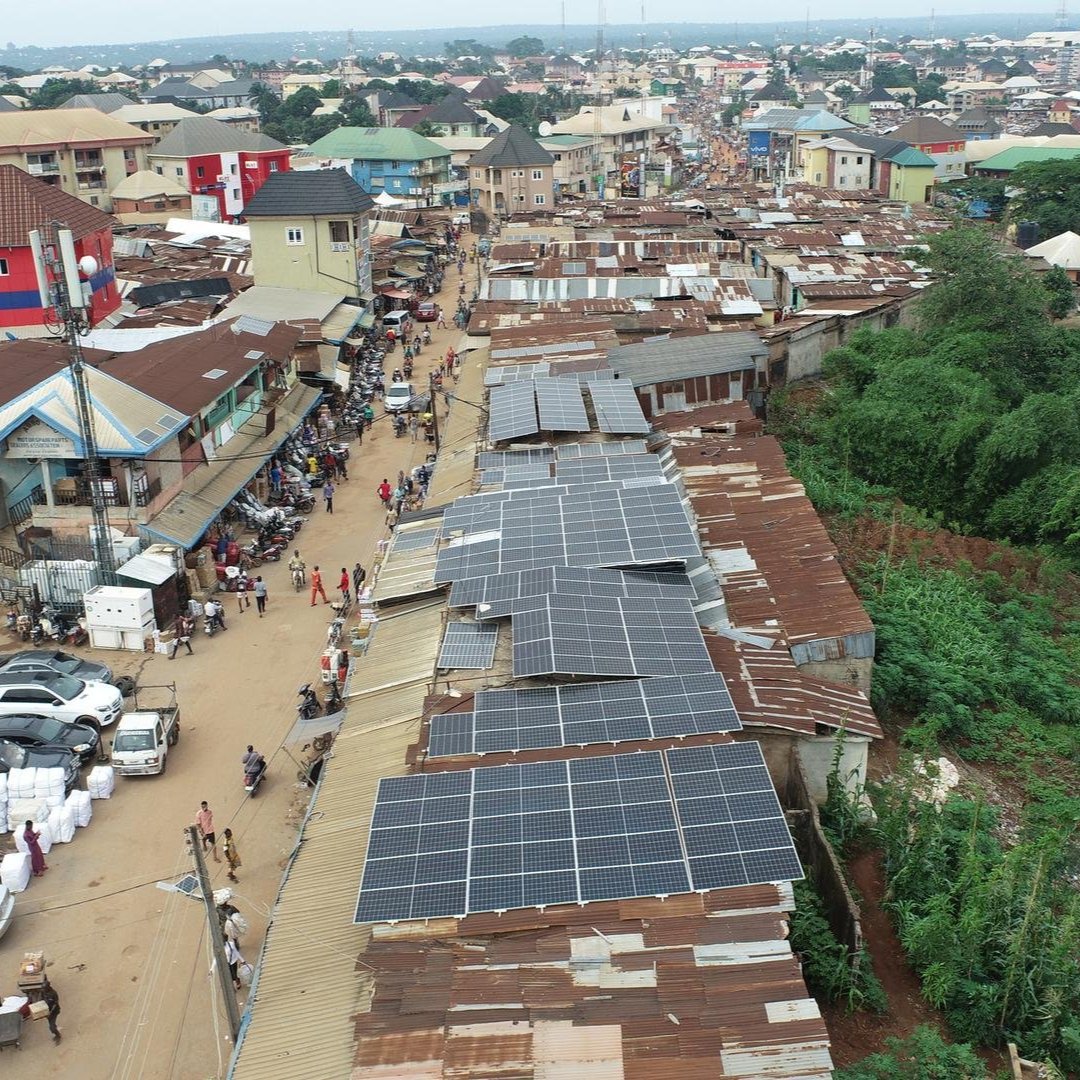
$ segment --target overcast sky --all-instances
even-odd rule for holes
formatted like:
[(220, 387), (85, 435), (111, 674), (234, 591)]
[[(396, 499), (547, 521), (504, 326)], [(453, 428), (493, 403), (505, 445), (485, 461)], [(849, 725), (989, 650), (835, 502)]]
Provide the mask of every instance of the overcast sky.
[[(416, 0), (403, 4), (354, 6), (335, 0), (234, 0), (221, 9), (203, 9), (164, 3), (129, 6), (117, 4), (77, 4), (67, 0), (1, 0), (0, 38), (20, 46), (42, 46), (117, 43), (243, 32), (325, 30), (383, 30), (493, 26), (513, 21), (558, 24), (561, 4), (556, 0), (532, 8), (510, 7), (502, 0)], [(646, 0), (646, 17), (650, 23), (672, 15), (680, 22), (733, 22), (741, 14), (749, 20), (804, 20), (809, 6), (812, 20), (863, 17), (872, 22), (874, 8), (863, 0), (775, 0), (765, 5), (718, 4), (715, 0), (682, 0), (677, 6)], [(1054, 0), (915, 0), (914, 4), (893, 6), (877, 15), (927, 17), (935, 7), (938, 15), (1046, 10), (1048, 30), (1053, 27)], [(615, 24), (640, 22), (641, 0), (606, 0), (607, 22)], [(570, 0), (566, 5), (568, 23), (587, 23), (596, 7), (590, 0)], [(378, 22), (370, 23), (366, 17), (378, 10)]]

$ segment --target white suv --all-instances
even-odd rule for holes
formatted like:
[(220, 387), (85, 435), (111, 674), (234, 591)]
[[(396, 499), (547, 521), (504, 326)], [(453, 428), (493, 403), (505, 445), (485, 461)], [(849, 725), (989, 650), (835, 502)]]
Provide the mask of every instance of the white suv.
[(122, 696), (120, 690), (111, 684), (100, 682), (89, 683), (75, 677), (50, 671), (0, 673), (0, 715), (16, 715), (31, 714), (49, 716), (61, 721), (87, 723), (98, 728), (109, 726), (120, 716), (122, 709)]

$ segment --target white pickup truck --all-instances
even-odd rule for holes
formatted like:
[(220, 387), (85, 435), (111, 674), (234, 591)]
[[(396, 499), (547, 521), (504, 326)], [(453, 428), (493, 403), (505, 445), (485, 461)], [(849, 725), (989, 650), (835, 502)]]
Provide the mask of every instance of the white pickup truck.
[[(160, 774), (166, 771), (170, 748), (177, 743), (180, 733), (180, 710), (176, 700), (175, 685), (136, 688), (130, 700), (133, 706), (132, 711), (123, 714), (116, 727), (111, 752), (111, 764), (118, 774), (127, 776)], [(150, 691), (168, 691), (168, 703), (162, 706), (144, 707), (140, 705), (139, 696), (148, 697)]]

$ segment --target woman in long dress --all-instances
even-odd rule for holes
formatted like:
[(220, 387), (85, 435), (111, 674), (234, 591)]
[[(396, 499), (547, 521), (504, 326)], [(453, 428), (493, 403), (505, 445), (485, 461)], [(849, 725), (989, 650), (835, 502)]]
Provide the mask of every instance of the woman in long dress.
[(34, 876), (40, 876), (48, 869), (39, 842), (40, 833), (34, 830), (33, 821), (25, 821), (24, 839), (31, 857), (31, 865)]

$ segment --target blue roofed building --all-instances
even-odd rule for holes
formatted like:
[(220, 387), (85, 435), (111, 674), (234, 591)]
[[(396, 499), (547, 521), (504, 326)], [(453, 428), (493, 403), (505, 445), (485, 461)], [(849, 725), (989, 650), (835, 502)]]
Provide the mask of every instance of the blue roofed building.
[(843, 118), (822, 109), (775, 108), (766, 110), (743, 125), (747, 132), (749, 162), (754, 179), (801, 176), (804, 168), (804, 148), (809, 143), (854, 130), (856, 126)]

